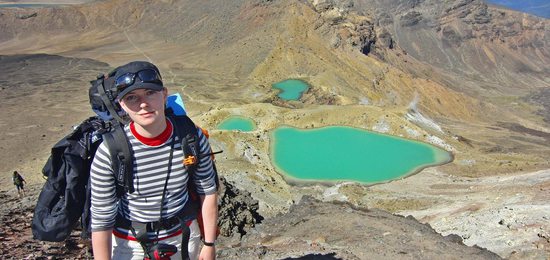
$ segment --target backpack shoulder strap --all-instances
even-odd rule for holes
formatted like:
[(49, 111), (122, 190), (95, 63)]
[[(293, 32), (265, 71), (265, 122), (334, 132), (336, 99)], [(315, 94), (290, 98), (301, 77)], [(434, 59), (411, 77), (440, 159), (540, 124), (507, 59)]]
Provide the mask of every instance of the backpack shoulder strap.
[(105, 142), (111, 156), (111, 160), (116, 183), (117, 195), (118, 197), (122, 196), (125, 192), (134, 193), (133, 180), (133, 175), (132, 154), (129, 145), (128, 139), (122, 125), (117, 122), (113, 122), (113, 130), (103, 134), (103, 142)]
[(173, 122), (176, 126), (175, 131), (178, 136), (185, 136), (188, 134), (194, 135), (198, 137), (197, 134), (198, 129), (194, 122), (186, 115), (169, 115), (169, 117)]
[(173, 120), (171, 120), (174, 124), (175, 129), (174, 131), (180, 140), (182, 149), (184, 154), (184, 165), (188, 172), (190, 176), (193, 176), (197, 166), (200, 154), (200, 147), (199, 143), (198, 130), (196, 126), (192, 120), (188, 116), (184, 115), (179, 116), (173, 115), (168, 116)]
[[(201, 128), (196, 125), (187, 115), (180, 115), (176, 116), (170, 113), (169, 116), (175, 124), (175, 133), (179, 136), (181, 143), (182, 149), (184, 153), (184, 165), (189, 173), (190, 179), (192, 180), (193, 174), (198, 164), (198, 160), (204, 156), (212, 156), (215, 154), (220, 153), (223, 151), (213, 152), (208, 150), (209, 154), (200, 154), (200, 142), (198, 134), (199, 128), (208, 139), (207, 131), (205, 131)], [(213, 165), (215, 175), (216, 185), (219, 188), (219, 180), (217, 170), (215, 163)], [(189, 186), (194, 187), (191, 180)]]

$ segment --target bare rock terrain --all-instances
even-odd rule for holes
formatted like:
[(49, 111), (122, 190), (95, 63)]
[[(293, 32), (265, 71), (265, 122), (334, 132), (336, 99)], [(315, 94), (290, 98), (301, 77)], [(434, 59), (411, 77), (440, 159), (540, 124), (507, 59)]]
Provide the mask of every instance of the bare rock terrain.
[(220, 258), (227, 259), (253, 259), (257, 258), (278, 259), (412, 259), (501, 259), (498, 255), (476, 246), (470, 247), (464, 246), (460, 237), (453, 235), (444, 237), (437, 233), (428, 225), (422, 224), (412, 217), (405, 218), (393, 215), (385, 211), (374, 209), (358, 209), (347, 203), (322, 203), (306, 196), (302, 200), (291, 207), (288, 213), (266, 220), (237, 243), (238, 247), (223, 248), (220, 253)]
[[(246, 227), (242, 226), (244, 233), (233, 232), (225, 229), (226, 225), (220, 225), (222, 233), (217, 251), (218, 259), (383, 259), (387, 258), (398, 259), (425, 258), (462, 259), (502, 259), (496, 254), (477, 246), (469, 247), (464, 245), (461, 238), (455, 235), (443, 236), (436, 232), (428, 225), (419, 223), (416, 219), (400, 217), (384, 211), (375, 209), (370, 210), (354, 208), (350, 203), (323, 203), (306, 196), (298, 203), (292, 207), (288, 213), (264, 220), (260, 225), (249, 220)], [(0, 211), (0, 215), (3, 225), (0, 229), (0, 251), (4, 259), (93, 259), (89, 240), (81, 239), (78, 230), (74, 231), (70, 238), (63, 242), (45, 242), (33, 240), (29, 221), (40, 186), (34, 185), (27, 190), (28, 195), (20, 199), (16, 198), (9, 192), (0, 191), (0, 197), (5, 205)], [(231, 204), (246, 204), (246, 196), (233, 196), (242, 192), (231, 187)], [(242, 219), (239, 215), (257, 213), (242, 208), (230, 218), (235, 220)], [(221, 203), (221, 213), (233, 207)], [(222, 193), (227, 194), (226, 188)], [(221, 222), (227, 222), (227, 218)]]

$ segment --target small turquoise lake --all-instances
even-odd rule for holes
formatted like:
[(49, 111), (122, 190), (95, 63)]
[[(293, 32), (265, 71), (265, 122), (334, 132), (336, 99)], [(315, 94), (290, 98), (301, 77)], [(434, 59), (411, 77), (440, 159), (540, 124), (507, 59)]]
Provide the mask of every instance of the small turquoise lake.
[(281, 99), (286, 100), (299, 100), (304, 92), (308, 90), (309, 88), (308, 84), (301, 80), (294, 79), (291, 79), (283, 81), (273, 84), (273, 88), (279, 89), (281, 91), (278, 95)]
[(354, 128), (337, 126), (303, 130), (286, 126), (277, 128), (272, 132), (271, 159), (278, 171), (296, 181), (330, 182), (343, 181), (354, 181), (364, 183), (372, 183), (383, 182), (403, 177), (417, 172), (426, 167), (438, 165), (452, 161), (452, 155), (443, 149), (424, 143)]
[(217, 128), (220, 130), (235, 130), (247, 132), (248, 131), (252, 131), (256, 129), (256, 125), (255, 125), (254, 121), (248, 118), (239, 116), (232, 116), (227, 118), (220, 123)]
[(58, 7), (63, 5), (61, 4), (51, 4), (45, 3), (41, 4), (37, 3), (22, 3), (18, 4), (0, 4), (0, 8), (29, 8), (48, 7)]

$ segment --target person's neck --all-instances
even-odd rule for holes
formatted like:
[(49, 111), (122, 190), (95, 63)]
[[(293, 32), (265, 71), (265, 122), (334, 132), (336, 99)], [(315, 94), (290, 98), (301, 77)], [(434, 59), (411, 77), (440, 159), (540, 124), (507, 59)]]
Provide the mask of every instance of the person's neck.
[(153, 138), (158, 136), (163, 133), (167, 126), (167, 124), (166, 120), (157, 120), (157, 121), (150, 125), (144, 126), (137, 124), (134, 121), (134, 126), (137, 133), (142, 136), (148, 138)]

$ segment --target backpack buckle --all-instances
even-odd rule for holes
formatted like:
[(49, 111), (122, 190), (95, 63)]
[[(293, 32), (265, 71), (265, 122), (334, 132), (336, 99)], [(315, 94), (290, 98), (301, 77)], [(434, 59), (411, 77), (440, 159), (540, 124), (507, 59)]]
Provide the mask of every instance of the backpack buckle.
[(186, 157), (185, 157), (183, 161), (183, 164), (186, 166), (195, 165), (197, 161), (196, 157), (191, 155)]

